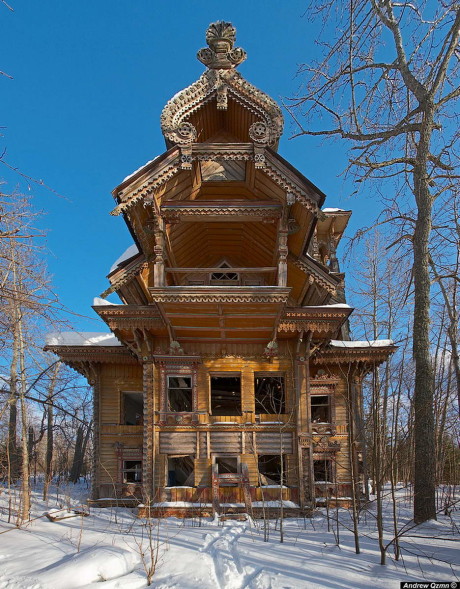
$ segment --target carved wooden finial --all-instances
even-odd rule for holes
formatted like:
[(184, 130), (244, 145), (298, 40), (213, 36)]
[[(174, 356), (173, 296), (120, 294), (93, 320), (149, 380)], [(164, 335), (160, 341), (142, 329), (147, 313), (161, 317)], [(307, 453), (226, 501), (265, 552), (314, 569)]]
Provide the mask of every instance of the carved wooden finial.
[(206, 32), (206, 41), (209, 48), (204, 48), (198, 51), (197, 56), (198, 60), (204, 64), (210, 69), (233, 69), (245, 60), (247, 56), (245, 51), (241, 48), (234, 48), (234, 44), (236, 39), (236, 28), (230, 23), (222, 21), (218, 21), (210, 24)]

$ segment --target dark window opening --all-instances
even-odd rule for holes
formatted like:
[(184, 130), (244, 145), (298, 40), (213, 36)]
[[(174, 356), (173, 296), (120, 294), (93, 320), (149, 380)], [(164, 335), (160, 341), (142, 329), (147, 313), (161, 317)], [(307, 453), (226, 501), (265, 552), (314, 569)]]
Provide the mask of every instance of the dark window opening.
[(218, 473), (221, 474), (230, 474), (228, 473), (234, 474), (238, 473), (238, 459), (236, 456), (222, 457), (215, 457), (215, 462), (218, 468)]
[(259, 478), (261, 486), (285, 484), (286, 476), (286, 464), (284, 455), (259, 455), (258, 460)]
[(121, 423), (124, 425), (143, 425), (143, 411), (144, 407), (143, 398), (143, 393), (137, 392), (123, 392), (121, 400), (122, 408), (122, 414)]
[(330, 413), (330, 399), (329, 395), (312, 395), (311, 398), (311, 418), (312, 422), (319, 423), (330, 423), (331, 418)]
[(169, 376), (168, 379), (168, 411), (175, 412), (191, 412), (193, 409), (193, 400), (192, 381), (191, 377)]
[(328, 459), (323, 460), (313, 460), (314, 474), (314, 478), (315, 482), (333, 482), (332, 461)]
[(134, 460), (123, 460), (123, 469), (122, 474), (124, 483), (140, 483), (142, 480), (142, 461)]
[(183, 456), (179, 457), (168, 457), (168, 487), (181, 486), (193, 486), (194, 480), (194, 456)]
[(284, 377), (280, 376), (264, 376), (259, 377), (255, 376), (255, 414), (281, 414), (285, 413), (285, 398)]
[(213, 415), (226, 416), (237, 416), (241, 415), (241, 377), (224, 377), (216, 376), (211, 378), (211, 411)]

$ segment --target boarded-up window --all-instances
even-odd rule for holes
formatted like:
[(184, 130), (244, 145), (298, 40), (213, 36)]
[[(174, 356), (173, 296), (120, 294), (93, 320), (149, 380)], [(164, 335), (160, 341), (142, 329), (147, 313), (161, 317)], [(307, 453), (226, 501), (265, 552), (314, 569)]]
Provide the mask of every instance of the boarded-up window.
[(144, 408), (143, 397), (143, 392), (121, 392), (121, 425), (143, 425), (143, 412)]
[(292, 433), (288, 432), (283, 432), (259, 433), (256, 434), (256, 446), (258, 454), (292, 454), (293, 450)]
[(159, 450), (161, 454), (186, 455), (191, 454), (195, 454), (196, 450), (196, 433), (192, 431), (187, 431), (183, 432), (160, 432), (159, 436), (160, 446)]
[(195, 486), (202, 486), (206, 487), (211, 485), (211, 459), (205, 458), (195, 459)]

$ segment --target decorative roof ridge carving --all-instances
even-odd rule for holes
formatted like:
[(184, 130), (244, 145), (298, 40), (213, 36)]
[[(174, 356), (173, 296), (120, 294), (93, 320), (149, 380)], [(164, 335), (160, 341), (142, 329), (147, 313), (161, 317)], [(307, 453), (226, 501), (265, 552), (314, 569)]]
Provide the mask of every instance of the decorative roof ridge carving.
[(247, 56), (245, 51), (241, 48), (234, 46), (236, 39), (236, 29), (230, 22), (220, 21), (209, 24), (206, 34), (206, 41), (209, 47), (198, 50), (197, 59), (210, 69), (232, 69), (236, 67), (245, 60)]

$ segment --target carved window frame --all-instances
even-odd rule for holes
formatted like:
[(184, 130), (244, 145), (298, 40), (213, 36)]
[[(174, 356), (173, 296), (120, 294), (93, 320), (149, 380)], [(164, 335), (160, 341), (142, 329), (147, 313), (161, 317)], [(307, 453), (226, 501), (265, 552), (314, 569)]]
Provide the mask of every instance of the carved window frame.
[[(120, 447), (117, 449), (118, 475), (118, 482), (123, 485), (141, 485), (143, 480), (143, 457), (141, 448), (128, 448)], [(124, 481), (124, 474), (128, 470), (123, 466), (127, 462), (140, 462), (140, 481)], [(129, 471), (134, 472), (133, 469)]]
[[(168, 366), (161, 366), (161, 372), (160, 376), (161, 384), (160, 411), (162, 413), (175, 413), (179, 414), (184, 413), (192, 413), (197, 411), (198, 402), (197, 401), (197, 380), (196, 375), (197, 371), (196, 368), (189, 366), (178, 366), (174, 365)], [(168, 408), (168, 377), (191, 377), (192, 399), (192, 410), (188, 412), (171, 412)]]
[(309, 405), (309, 410), (310, 422), (313, 423), (311, 412), (312, 402), (312, 398), (320, 396), (327, 396), (329, 401), (329, 413), (330, 421), (324, 423), (331, 425), (336, 423), (336, 414), (335, 391), (335, 384), (320, 384), (316, 383), (310, 386)]

